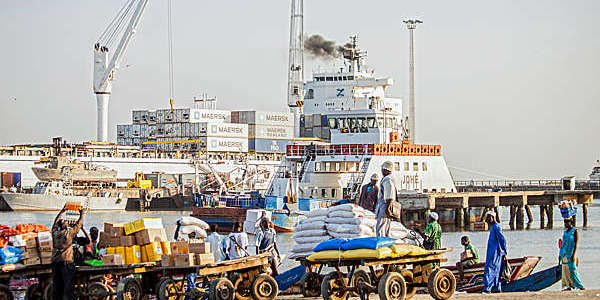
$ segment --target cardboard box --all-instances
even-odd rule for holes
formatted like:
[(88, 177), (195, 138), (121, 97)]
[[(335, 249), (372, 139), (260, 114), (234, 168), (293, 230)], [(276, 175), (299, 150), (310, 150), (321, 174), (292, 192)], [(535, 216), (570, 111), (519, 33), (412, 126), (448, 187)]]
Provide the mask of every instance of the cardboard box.
[(133, 246), (125, 247), (125, 260), (126, 264), (137, 264), (141, 263), (141, 258), (142, 260), (140, 246), (136, 245)]
[(13, 246), (14, 247), (18, 247), (18, 248), (22, 247), (26, 247), (26, 242), (23, 238), (22, 235), (15, 235), (9, 237), (9, 241)]
[(215, 262), (214, 257), (215, 256), (211, 253), (206, 253), (208, 254), (194, 254), (195, 262), (196, 265), (202, 265), (211, 264)]
[(194, 266), (195, 261), (194, 254), (190, 253), (186, 254), (178, 254), (172, 255), (175, 267), (185, 267)]
[(171, 255), (170, 242), (166, 241), (162, 241), (161, 244), (162, 249), (163, 253), (163, 255)]
[(23, 265), (28, 266), (33, 265), (37, 265), (41, 264), (41, 260), (40, 257), (31, 257), (33, 258), (23, 259), (22, 261)]
[(38, 243), (47, 242), (52, 242), (52, 237), (51, 232), (47, 231), (48, 232), (42, 232), (38, 233), (38, 237), (37, 238)]
[(129, 247), (135, 245), (136, 245), (136, 238), (133, 236), (122, 236), (118, 238), (120, 239), (119, 246), (125, 247)]
[(161, 261), (163, 253), (162, 252), (162, 248), (160, 243), (158, 242), (154, 242), (143, 246), (145, 247), (148, 262), (154, 262)]
[(33, 248), (26, 248), (22, 255), (22, 258), (25, 259), (29, 259), (33, 258), (38, 257), (40, 256), (37, 247)]
[(161, 261), (161, 266), (166, 267), (170, 267), (174, 266), (174, 261), (172, 256), (170, 255), (163, 255)]
[(124, 224), (120, 223), (104, 223), (104, 233), (108, 234), (110, 236), (124, 236), (125, 234), (124, 228)]
[(210, 247), (210, 243), (204, 242), (206, 243), (189, 243), (189, 253), (202, 254), (212, 253), (211, 252)]
[(135, 233), (135, 239), (139, 245), (145, 245), (154, 242), (159, 242), (166, 241), (168, 240), (165, 229), (144, 229), (140, 231)]
[(145, 247), (144, 246), (140, 246), (141, 250), (142, 260), (143, 264), (145, 262), (148, 262), (148, 259)]
[(146, 229), (160, 229), (164, 228), (162, 223), (162, 219), (158, 218), (143, 218), (134, 222), (128, 223), (124, 225), (125, 234), (129, 235), (140, 231)]
[(39, 255), (42, 259), (47, 258), (51, 258), (52, 256), (52, 252), (50, 251), (51, 252), (45, 251), (41, 251), (43, 252), (39, 252)]
[(44, 265), (48, 265), (52, 263), (52, 257), (40, 257), (41, 264)]
[(123, 265), (124, 263), (123, 258), (121, 255), (117, 254), (108, 254), (103, 257), (103, 261), (105, 265)]
[(123, 247), (115, 247), (115, 254), (118, 255), (122, 255), (120, 256), (124, 259), (122, 260), (125, 261), (125, 248)]
[(116, 248), (114, 247), (107, 247), (106, 250), (106, 254), (108, 255), (115, 254)]
[(38, 251), (43, 252), (52, 252), (53, 248), (53, 242), (51, 241), (46, 241), (42, 242), (38, 242)]
[(28, 249), (36, 249), (37, 251), (37, 242), (36, 238), (29, 238), (25, 240), (27, 250)]
[(173, 255), (184, 254), (188, 254), (189, 252), (189, 246), (187, 241), (177, 241), (175, 242), (170, 242), (171, 254)]

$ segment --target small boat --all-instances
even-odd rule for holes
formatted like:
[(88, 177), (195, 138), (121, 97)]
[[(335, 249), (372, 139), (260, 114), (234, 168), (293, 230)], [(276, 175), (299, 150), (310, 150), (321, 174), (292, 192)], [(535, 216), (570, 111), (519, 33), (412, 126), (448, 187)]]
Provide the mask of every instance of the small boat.
[(274, 224), (275, 229), (278, 233), (285, 232), (293, 232), (294, 227), (297, 225), (302, 215), (300, 213), (284, 209), (285, 210), (271, 210), (271, 219)]
[(539, 291), (547, 288), (551, 286), (560, 280), (561, 280), (561, 266), (554, 266), (549, 268), (532, 274), (524, 278), (506, 283), (502, 283), (502, 292), (524, 292)]
[[(463, 280), (460, 280), (460, 275), (456, 265), (448, 266), (444, 266), (444, 268), (448, 269), (455, 275), (457, 282), (457, 291), (470, 293), (475, 292), (479, 292), (483, 290), (483, 275), (485, 266), (485, 261), (466, 268), (464, 270)], [(514, 281), (522, 279), (530, 275), (539, 262), (542, 257), (532, 256), (527, 256), (525, 257), (508, 259), (513, 271), (510, 281)]]

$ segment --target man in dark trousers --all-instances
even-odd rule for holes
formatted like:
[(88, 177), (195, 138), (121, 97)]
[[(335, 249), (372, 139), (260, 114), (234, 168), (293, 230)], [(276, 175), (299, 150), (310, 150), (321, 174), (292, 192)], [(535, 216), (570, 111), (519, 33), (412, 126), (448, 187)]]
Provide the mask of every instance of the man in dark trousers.
[(367, 184), (362, 187), (360, 196), (359, 205), (365, 209), (374, 212), (376, 207), (379, 192), (379, 188), (377, 184), (379, 179), (378, 173), (374, 173), (371, 177), (371, 181)]
[(73, 291), (73, 281), (75, 270), (73, 250), (73, 240), (81, 229), (83, 225), (83, 209), (79, 210), (80, 216), (74, 227), (69, 227), (68, 223), (60, 218), (65, 213), (66, 209), (64, 207), (57, 216), (53, 223), (52, 230), (53, 245), (52, 262), (53, 300), (63, 300), (63, 297), (68, 300), (74, 300), (75, 298)]

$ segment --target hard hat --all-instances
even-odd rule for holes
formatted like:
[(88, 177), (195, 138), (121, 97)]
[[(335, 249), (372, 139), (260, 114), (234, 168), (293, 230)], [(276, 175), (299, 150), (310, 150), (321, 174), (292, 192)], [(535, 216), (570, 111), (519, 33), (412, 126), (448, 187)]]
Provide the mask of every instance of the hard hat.
[(437, 213), (435, 212), (430, 212), (430, 214), (429, 214), (432, 219), (437, 221), (439, 217)]
[(378, 174), (377, 173), (373, 173), (371, 177), (369, 178), (372, 180), (378, 180), (379, 178)]
[(497, 217), (496, 216), (495, 212), (491, 211), (487, 211), (486, 215), (489, 215), (493, 217)]
[(391, 161), (387, 161), (383, 163), (381, 168), (382, 170), (386, 170), (390, 172), (394, 171), (393, 170), (393, 163)]

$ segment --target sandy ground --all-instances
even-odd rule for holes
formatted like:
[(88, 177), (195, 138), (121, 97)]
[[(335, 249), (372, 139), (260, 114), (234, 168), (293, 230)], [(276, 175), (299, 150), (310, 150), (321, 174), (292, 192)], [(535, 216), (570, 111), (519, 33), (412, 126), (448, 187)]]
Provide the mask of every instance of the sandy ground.
[[(584, 291), (554, 292), (538, 292), (516, 293), (509, 293), (485, 295), (479, 294), (456, 294), (450, 299), (483, 299), (506, 300), (516, 300), (525, 299), (530, 300), (545, 299), (554, 299), (558, 300), (569, 299), (600, 299), (600, 290), (588, 290)], [(300, 295), (279, 296), (277, 299), (284, 299), (288, 300), (297, 299), (308, 299), (315, 300), (323, 298), (304, 298)], [(434, 299), (428, 295), (420, 294), (411, 299), (419, 300)], [(370, 300), (375, 300), (380, 299), (375, 295), (371, 295)], [(350, 298), (353, 300), (360, 299), (358, 298)]]

